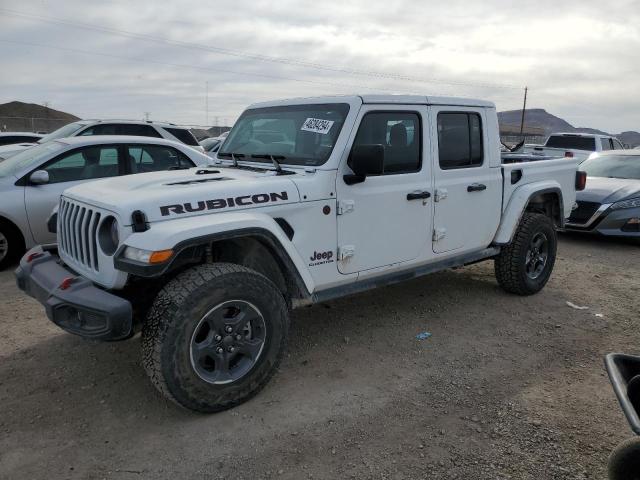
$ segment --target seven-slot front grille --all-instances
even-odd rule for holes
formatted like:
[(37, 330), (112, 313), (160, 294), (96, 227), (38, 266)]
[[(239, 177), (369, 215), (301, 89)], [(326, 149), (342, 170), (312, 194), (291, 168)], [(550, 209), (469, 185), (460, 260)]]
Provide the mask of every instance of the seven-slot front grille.
[(58, 237), (59, 249), (85, 267), (98, 272), (99, 270), (97, 236), (97, 232), (102, 215), (99, 211), (89, 206), (73, 202), (66, 198), (62, 198), (59, 208)]

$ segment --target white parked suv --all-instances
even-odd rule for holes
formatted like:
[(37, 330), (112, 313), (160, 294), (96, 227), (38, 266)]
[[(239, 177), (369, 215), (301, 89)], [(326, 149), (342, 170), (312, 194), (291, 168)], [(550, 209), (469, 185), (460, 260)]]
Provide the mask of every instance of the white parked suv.
[(58, 202), (63, 191), (67, 188), (96, 179), (161, 170), (185, 169), (210, 163), (211, 159), (204, 154), (178, 142), (147, 137), (84, 136), (50, 141), (26, 150), (0, 163), (0, 257), (0, 269), (11, 263), (28, 248), (36, 244), (54, 244), (57, 237), (47, 229), (47, 219)]
[(123, 340), (142, 330), (143, 364), (153, 383), (168, 398), (189, 409), (212, 413), (239, 404), (258, 392), (276, 371), (288, 340), (289, 310), (481, 260), (494, 260), (497, 282), (508, 292), (527, 296), (542, 289), (551, 275), (556, 255), (556, 227), (562, 226), (586, 177), (573, 161), (564, 158), (502, 165), (496, 107), (487, 101), (419, 96), (369, 96), (364, 95), (277, 101), (252, 105), (241, 116), (218, 152), (218, 164), (203, 169), (163, 172), (103, 180), (70, 188), (61, 198), (58, 219), (59, 254), (38, 246), (24, 256), (16, 273), (18, 286), (43, 304), (50, 319), (66, 331), (92, 339)]
[(80, 136), (107, 135), (116, 135), (139, 136), (158, 138), (163, 138), (180, 142), (190, 146), (197, 150), (204, 151), (188, 128), (175, 125), (170, 123), (149, 121), (123, 120), (81, 120), (66, 125), (43, 137), (35, 143), (21, 143), (0, 147), (0, 161), (32, 146), (61, 138)]

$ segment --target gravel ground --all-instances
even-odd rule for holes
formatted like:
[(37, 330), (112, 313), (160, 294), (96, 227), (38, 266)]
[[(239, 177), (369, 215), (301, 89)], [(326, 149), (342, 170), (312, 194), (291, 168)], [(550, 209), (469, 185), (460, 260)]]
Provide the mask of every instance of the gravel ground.
[[(631, 435), (604, 373), (603, 354), (612, 351), (639, 352), (638, 313), (640, 309), (640, 248), (634, 243), (563, 235), (553, 279), (539, 295), (523, 298), (506, 294), (497, 287), (491, 262), (439, 274), (293, 312), (290, 348), (277, 376), (258, 397), (231, 411), (209, 416), (188, 412), (164, 401), (147, 380), (140, 364), (139, 337), (123, 343), (92, 343), (64, 333), (48, 322), (40, 306), (17, 291), (11, 272), (0, 272), (0, 478), (173, 479), (343, 478), (370, 479), (604, 479), (607, 456), (616, 444)], [(566, 305), (567, 300), (590, 309), (578, 311)], [(433, 334), (426, 340), (415, 339), (424, 330)]]

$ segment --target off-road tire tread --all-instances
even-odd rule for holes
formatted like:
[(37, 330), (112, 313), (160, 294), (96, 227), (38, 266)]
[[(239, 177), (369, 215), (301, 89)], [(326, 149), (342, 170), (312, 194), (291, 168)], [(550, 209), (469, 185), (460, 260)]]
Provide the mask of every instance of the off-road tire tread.
[[(503, 247), (499, 255), (495, 258), (494, 269), (496, 278), (500, 286), (507, 292), (524, 296), (536, 293), (541, 289), (533, 290), (523, 281), (521, 258), (522, 250), (528, 249), (528, 242), (533, 229), (534, 232), (540, 224), (548, 224), (553, 231), (554, 229), (553, 222), (546, 215), (534, 213), (525, 213), (522, 217), (512, 240), (509, 244)], [(555, 251), (552, 261), (555, 262)], [(548, 278), (544, 282), (545, 285)]]
[[(153, 385), (167, 398), (179, 406), (210, 413), (228, 409), (246, 401), (255, 395), (266, 385), (277, 370), (286, 349), (288, 335), (284, 335), (274, 367), (267, 376), (262, 379), (257, 387), (247, 396), (227, 402), (215, 408), (202, 409), (195, 405), (191, 406), (184, 405), (173, 395), (162, 372), (161, 357), (162, 345), (169, 325), (167, 320), (172, 319), (183, 306), (192, 292), (216, 278), (232, 274), (244, 274), (248, 276), (247, 281), (253, 277), (258, 276), (270, 282), (268, 278), (253, 270), (236, 264), (226, 263), (202, 264), (188, 269), (166, 284), (157, 295), (146, 317), (142, 331), (142, 364)], [(288, 331), (288, 316), (286, 310), (286, 304), (283, 297), (282, 302), (285, 311), (286, 331)]]
[(632, 437), (619, 444), (611, 454), (608, 461), (608, 478), (612, 480), (635, 480), (640, 479), (640, 437)]

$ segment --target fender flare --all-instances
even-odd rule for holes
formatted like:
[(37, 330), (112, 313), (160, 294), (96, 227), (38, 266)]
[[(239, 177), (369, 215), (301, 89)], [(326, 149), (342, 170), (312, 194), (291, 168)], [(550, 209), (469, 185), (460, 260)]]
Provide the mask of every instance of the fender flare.
[(555, 181), (542, 182), (524, 185), (515, 190), (512, 194), (508, 204), (504, 210), (502, 215), (502, 219), (492, 243), (496, 245), (504, 245), (510, 243), (524, 213), (532, 198), (536, 196), (549, 193), (553, 193), (557, 195), (560, 205), (560, 228), (564, 223), (564, 206), (561, 186)]
[[(142, 278), (157, 278), (179, 267), (199, 261), (206, 252), (206, 248), (213, 242), (244, 237), (258, 238), (273, 254), (278, 262), (292, 278), (302, 299), (310, 297), (315, 285), (310, 273), (304, 269), (305, 265), (295, 247), (275, 220), (268, 215), (260, 214), (229, 213), (216, 215), (215, 222), (207, 225), (203, 216), (172, 220), (151, 225), (150, 229), (144, 232), (131, 234), (118, 249), (114, 256), (114, 264), (117, 269)], [(162, 264), (150, 265), (124, 258), (124, 250), (128, 246), (150, 250), (174, 249), (174, 253), (169, 261)], [(162, 228), (180, 232), (164, 241), (159, 241), (163, 236), (158, 230)], [(195, 219), (198, 223), (197, 228), (190, 229), (188, 223)]]

